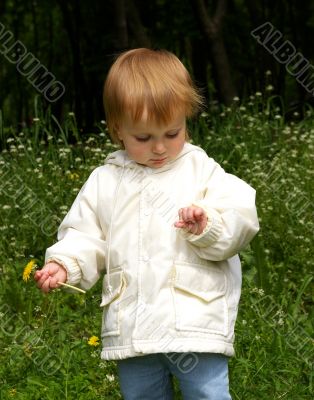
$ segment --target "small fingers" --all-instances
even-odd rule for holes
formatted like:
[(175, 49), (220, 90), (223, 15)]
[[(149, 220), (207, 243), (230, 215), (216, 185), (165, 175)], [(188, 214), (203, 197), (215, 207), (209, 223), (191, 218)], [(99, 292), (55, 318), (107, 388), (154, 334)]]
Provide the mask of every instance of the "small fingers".
[(48, 293), (50, 290), (50, 277), (49, 277), (43, 281), (39, 281), (37, 285), (40, 290), (45, 293)]
[(59, 286), (58, 281), (56, 277), (51, 277), (50, 280), (49, 285), (50, 289), (55, 289), (59, 287), (60, 285)]
[(34, 275), (34, 279), (37, 281), (41, 278), (42, 274), (42, 271), (36, 271)]
[(179, 217), (179, 221), (175, 222), (174, 226), (178, 228), (183, 228), (189, 232), (196, 235), (201, 234), (204, 228), (205, 217), (207, 221), (207, 216), (205, 212), (201, 207), (193, 206), (185, 207), (179, 209), (178, 213)]
[(204, 215), (205, 213), (203, 209), (201, 208), (197, 208), (195, 209), (194, 210), (194, 216), (197, 220), (198, 219)]
[(182, 208), (179, 210), (179, 214), (180, 220), (182, 220), (186, 222), (192, 222), (194, 221), (193, 210), (191, 207), (184, 207), (186, 208)]
[(47, 294), (51, 290), (59, 287), (58, 281), (62, 281), (62, 282), (66, 281), (67, 274), (64, 268), (58, 264), (53, 262), (49, 262), (40, 270), (35, 272), (34, 278), (36, 282), (38, 288)]
[(41, 276), (37, 281), (37, 287), (44, 292), (47, 293), (49, 292), (51, 288), (54, 288), (54, 279), (56, 278), (51, 277), (47, 272), (43, 272)]
[(37, 272), (41, 272), (40, 273), (36, 275), (37, 286), (40, 288), (41, 288), (44, 282), (49, 278), (49, 274), (47, 272), (39, 271)]
[(184, 227), (185, 226), (185, 222), (181, 221), (176, 221), (174, 224), (175, 227), (180, 228)]

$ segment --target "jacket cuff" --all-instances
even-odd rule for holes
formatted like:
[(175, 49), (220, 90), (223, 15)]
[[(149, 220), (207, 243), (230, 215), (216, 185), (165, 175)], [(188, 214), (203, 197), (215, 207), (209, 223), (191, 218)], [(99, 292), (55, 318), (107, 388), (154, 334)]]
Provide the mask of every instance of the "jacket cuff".
[(81, 276), (82, 276), (80, 268), (76, 260), (65, 256), (61, 256), (55, 257), (51, 257), (47, 258), (45, 262), (46, 263), (53, 261), (58, 263), (64, 267), (67, 272), (67, 279), (66, 283), (72, 285), (77, 285), (81, 280)]
[(206, 212), (208, 219), (206, 226), (201, 234), (197, 235), (190, 233), (183, 229), (180, 229), (180, 235), (191, 243), (199, 247), (207, 247), (211, 245), (217, 241), (222, 231), (222, 221), (220, 216), (218, 212), (213, 209), (207, 209), (200, 203), (193, 203), (192, 205), (202, 208)]

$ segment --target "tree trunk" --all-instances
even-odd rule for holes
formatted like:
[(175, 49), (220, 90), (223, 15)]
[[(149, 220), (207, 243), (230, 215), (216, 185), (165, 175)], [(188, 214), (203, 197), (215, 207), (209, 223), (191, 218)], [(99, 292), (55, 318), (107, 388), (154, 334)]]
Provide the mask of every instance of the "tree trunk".
[[(69, 3), (62, 0), (57, 0), (62, 13), (66, 32), (68, 35), (70, 47), (72, 54), (72, 63), (74, 83), (74, 95), (75, 97), (74, 102), (75, 104), (74, 109), (79, 126), (81, 126), (84, 119), (82, 113), (83, 109), (82, 104), (87, 98), (85, 77), (84, 74), (81, 59), (81, 50), (80, 52), (81, 40), (80, 36), (81, 20), (80, 15), (79, 2), (75, 0), (69, 7)], [(86, 122), (88, 126), (90, 121)], [(87, 104), (85, 108), (89, 108)], [(90, 116), (86, 118), (89, 120)]]
[(208, 55), (207, 48), (207, 44), (204, 39), (198, 40), (200, 39), (193, 38), (188, 47), (191, 50), (187, 52), (191, 61), (192, 63), (193, 77), (196, 85), (202, 89), (202, 93), (205, 98), (209, 100), (209, 96), (208, 77), (207, 66), (210, 61)]
[(141, 21), (140, 15), (138, 9), (135, 4), (133, 0), (128, 0), (127, 3), (127, 21), (133, 36), (135, 40), (134, 47), (143, 47), (150, 48), (151, 46), (151, 42)]
[(0, 16), (4, 15), (6, 10), (6, 4), (5, 0), (4, 0), (0, 2)]
[(261, 15), (261, 11), (258, 5), (255, 0), (245, 0), (245, 3), (248, 10), (253, 27), (255, 28), (259, 26), (264, 22), (265, 22), (265, 18)]
[(114, 50), (119, 52), (128, 48), (128, 35), (126, 15), (126, 6), (124, 0), (114, 0), (113, 3), (114, 19), (115, 33), (114, 31), (113, 42)]
[(232, 80), (231, 75), (230, 66), (223, 38), (222, 31), (223, 20), (226, 10), (226, 0), (218, 0), (214, 17), (210, 19), (205, 5), (204, 0), (191, 0), (197, 17), (199, 21), (200, 29), (209, 46), (213, 62), (213, 66), (215, 70), (216, 84), (219, 96), (221, 101), (228, 105), (232, 102), (233, 98), (237, 95), (236, 89)]
[[(15, 71), (16, 78), (17, 84), (17, 101), (15, 102), (16, 116), (18, 122), (21, 122), (23, 120), (24, 102), (24, 92), (22, 86), (21, 77), (20, 73), (16, 70)], [(21, 17), (17, 2), (15, 2), (16, 9), (18, 10), (15, 18), (13, 18), (13, 26), (14, 40), (18, 40), (20, 37), (20, 30), (21, 26), (19, 22), (19, 21)]]
[(39, 50), (39, 39), (38, 28), (37, 13), (36, 6), (37, 8), (37, 3), (33, 1), (31, 1), (31, 8), (32, 18), (34, 33), (34, 43), (35, 55), (36, 53), (37, 57), (40, 57)]

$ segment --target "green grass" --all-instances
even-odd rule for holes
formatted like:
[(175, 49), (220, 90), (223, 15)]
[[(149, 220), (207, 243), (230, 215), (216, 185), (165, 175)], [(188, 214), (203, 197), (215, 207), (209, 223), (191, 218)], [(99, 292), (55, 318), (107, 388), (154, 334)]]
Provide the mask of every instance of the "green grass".
[[(313, 170), (314, 128), (313, 111), (307, 107), (301, 120), (297, 114), (287, 123), (277, 97), (266, 98), (256, 95), (244, 104), (226, 108), (213, 104), (198, 120), (188, 124), (194, 144), (199, 144), (229, 172), (234, 173), (251, 184), (257, 191), (257, 205), (262, 229), (248, 249), (241, 254), (243, 266), (243, 289), (236, 328), (236, 356), (230, 360), (230, 382), (233, 399), (257, 400), (282, 399), (296, 400), (313, 398), (313, 283)], [(0, 234), (0, 296), (1, 345), (0, 360), (0, 399), (121, 399), (115, 362), (102, 362), (99, 357), (99, 347), (88, 346), (88, 338), (93, 335), (99, 336), (101, 319), (100, 298), (100, 282), (85, 295), (68, 293), (58, 290), (48, 295), (42, 295), (31, 280), (27, 283), (22, 280), (23, 269), (30, 259), (36, 259), (38, 266), (42, 265), (45, 251), (56, 239), (56, 230), (86, 178), (95, 167), (102, 164), (106, 154), (116, 149), (108, 139), (104, 122), (99, 122), (97, 132), (81, 137), (74, 115), (70, 114), (62, 125), (48, 112), (44, 113), (36, 103), (35, 120), (32, 127), (19, 132), (4, 126), (0, 111), (0, 142), (5, 146), (0, 155)]]

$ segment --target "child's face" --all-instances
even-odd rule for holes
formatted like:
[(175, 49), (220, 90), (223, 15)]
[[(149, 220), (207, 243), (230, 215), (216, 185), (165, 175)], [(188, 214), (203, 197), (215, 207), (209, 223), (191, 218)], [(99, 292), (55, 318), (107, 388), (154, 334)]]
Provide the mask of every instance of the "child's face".
[(127, 118), (119, 125), (118, 132), (119, 139), (123, 141), (124, 146), (127, 153), (130, 158), (140, 164), (153, 168), (159, 168), (163, 166), (168, 162), (176, 158), (183, 148), (186, 136), (186, 120), (185, 115), (180, 114), (168, 124), (160, 126), (153, 122), (147, 122), (144, 114), (140, 121), (136, 123)]

